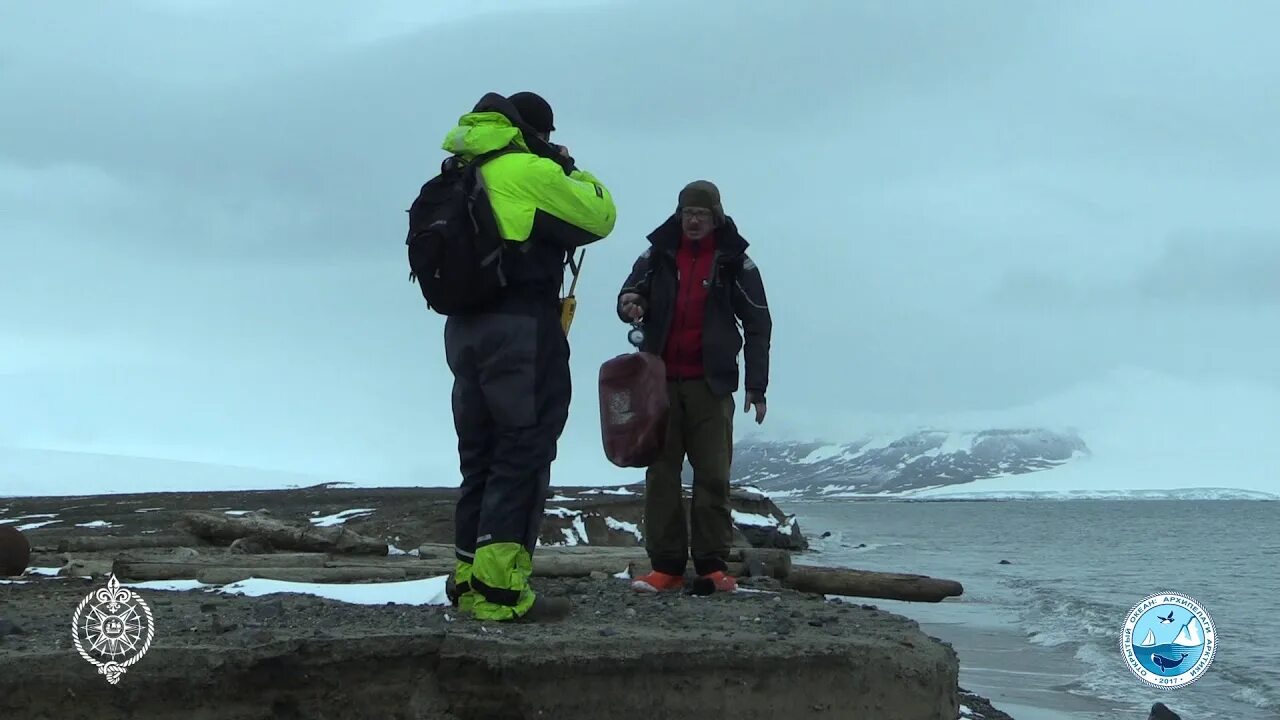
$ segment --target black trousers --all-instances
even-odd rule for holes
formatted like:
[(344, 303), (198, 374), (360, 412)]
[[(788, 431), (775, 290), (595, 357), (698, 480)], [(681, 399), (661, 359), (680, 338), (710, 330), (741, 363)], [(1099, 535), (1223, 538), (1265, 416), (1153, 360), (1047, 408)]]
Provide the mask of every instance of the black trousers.
[(476, 549), (490, 543), (520, 543), (532, 554), (537, 543), (550, 483), (550, 467), (556, 456), (558, 440), (566, 423), (571, 396), (568, 342), (560, 326), (558, 306), (541, 304), (516, 312), (498, 312), (448, 318), (445, 328), (445, 353), (454, 378), (452, 405), (462, 477), (461, 494), (455, 512), (456, 553), (460, 561), (473, 562)]

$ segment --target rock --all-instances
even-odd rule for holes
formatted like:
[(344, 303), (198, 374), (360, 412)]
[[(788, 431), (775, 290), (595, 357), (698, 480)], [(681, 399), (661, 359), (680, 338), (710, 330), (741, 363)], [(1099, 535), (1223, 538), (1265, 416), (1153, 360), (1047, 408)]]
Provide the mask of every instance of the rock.
[[(636, 547), (643, 546), (645, 491), (640, 487), (592, 488), (597, 491), (590, 494), (567, 488), (555, 489), (554, 494), (568, 499), (548, 501), (539, 535), (540, 544), (548, 546), (579, 545)], [(751, 517), (751, 521), (735, 523), (732, 546), (797, 550), (807, 550), (808, 545), (794, 517), (783, 513), (768, 496), (746, 488), (737, 488), (731, 491), (730, 506), (734, 511)], [(686, 502), (690, 501), (691, 488), (684, 487)], [(686, 513), (686, 526), (692, 517)]]
[(0, 618), (0, 637), (12, 635), (24, 634), (24, 631), (14, 623), (4, 618)]
[(1001, 559), (998, 564), (1003, 565), (1010, 565), (1012, 564), (1009, 560), (1005, 559)]
[(610, 575), (607, 573), (600, 571), (592, 571), (589, 576), (592, 580), (599, 581), (605, 581), (609, 579)]
[(1147, 720), (1181, 720), (1180, 716), (1171, 710), (1161, 702), (1156, 702), (1152, 706)]
[(113, 562), (110, 560), (88, 560), (72, 558), (58, 569), (58, 575), (64, 577), (82, 577), (86, 576), (97, 579), (111, 574)]
[(1013, 720), (1012, 717), (992, 706), (989, 700), (960, 687), (958, 691), (959, 701), (962, 706), (968, 708), (969, 713), (960, 715), (962, 720), (967, 720), (971, 718), (975, 720)]
[(269, 540), (264, 537), (255, 535), (234, 540), (230, 545), (228, 549), (228, 553), (247, 554), (267, 554), (275, 551)]
[(25, 535), (14, 527), (9, 525), (0, 525), (0, 576), (18, 576), (23, 574), (27, 567), (30, 560), (31, 546)]
[(276, 599), (254, 607), (254, 615), (259, 618), (263, 619), (281, 617), (285, 613), (282, 599)]

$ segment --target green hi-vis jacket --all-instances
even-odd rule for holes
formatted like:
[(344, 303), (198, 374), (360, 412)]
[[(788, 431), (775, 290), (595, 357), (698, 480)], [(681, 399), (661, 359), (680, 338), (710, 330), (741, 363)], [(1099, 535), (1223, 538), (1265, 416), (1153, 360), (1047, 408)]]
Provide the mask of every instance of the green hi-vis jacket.
[[(482, 154), (511, 146), (512, 151), (494, 158), (482, 165), (479, 173), (500, 236), (509, 242), (502, 263), (509, 287), (516, 292), (557, 300), (563, 282), (565, 261), (575, 249), (607, 237), (615, 227), (616, 210), (611, 193), (593, 174), (576, 168), (567, 173), (560, 163), (548, 156), (554, 151), (535, 137), (529, 141), (512, 120), (519, 117), (514, 108), (501, 95), (489, 94), (470, 112), (461, 117), (457, 126), (447, 133), (441, 148), (468, 161)], [(538, 147), (545, 156), (530, 147)]]

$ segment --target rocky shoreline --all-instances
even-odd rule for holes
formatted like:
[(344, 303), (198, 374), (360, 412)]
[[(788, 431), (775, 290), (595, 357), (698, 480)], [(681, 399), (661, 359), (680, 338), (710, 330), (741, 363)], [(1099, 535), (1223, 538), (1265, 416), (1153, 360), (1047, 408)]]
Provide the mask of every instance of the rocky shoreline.
[[(70, 618), (83, 597), (104, 585), (104, 577), (81, 577), (72, 569), (64, 576), (32, 574), (0, 585), (0, 715), (5, 717), (308, 718), (384, 717), (460, 720), (485, 717), (600, 717), (603, 704), (609, 717), (743, 717), (975, 718), (997, 720), (1008, 717), (958, 687), (958, 659), (952, 647), (923, 633), (914, 621), (861, 604), (845, 603), (787, 589), (772, 577), (745, 577), (742, 593), (712, 596), (636, 596), (622, 579), (602, 572), (584, 578), (536, 578), (539, 590), (572, 598), (576, 611), (569, 621), (551, 626), (500, 626), (458, 617), (447, 605), (419, 604), (431, 598), (363, 605), (299, 593), (241, 595), (234, 585), (159, 589), (153, 584), (134, 584), (155, 615), (155, 644), (112, 686), (71, 647)], [(318, 526), (344, 523), (399, 548), (450, 539), (453, 490), (432, 489), (306, 489), (301, 490), (1, 499), (0, 522), (22, 527), (56, 518), (59, 522), (23, 531), (35, 548), (30, 565), (49, 575), (72, 557), (57, 547), (87, 536), (145, 537), (172, 533), (176, 515), (199, 508), (233, 514), (261, 509)], [(557, 506), (600, 517), (619, 545), (620, 507), (637, 500), (615, 492), (557, 489)], [(753, 538), (765, 548), (778, 541), (778, 527), (799, 531), (780, 510), (758, 505), (738, 505), (754, 527), (769, 527), (766, 515), (775, 519), (774, 532)]]

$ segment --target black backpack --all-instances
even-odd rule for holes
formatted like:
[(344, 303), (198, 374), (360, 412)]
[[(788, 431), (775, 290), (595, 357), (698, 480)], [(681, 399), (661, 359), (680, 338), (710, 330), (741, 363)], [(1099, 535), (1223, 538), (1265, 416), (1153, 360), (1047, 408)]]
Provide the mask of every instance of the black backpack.
[(446, 317), (477, 309), (494, 300), (505, 284), (501, 264), (504, 243), (499, 233), (487, 195), (477, 181), (478, 168), (490, 159), (510, 151), (505, 148), (478, 156), (471, 163), (464, 163), (456, 155), (446, 158), (438, 175), (425, 183), (409, 209), (409, 227), (406, 241), (411, 282), (416, 281), (429, 308)]

